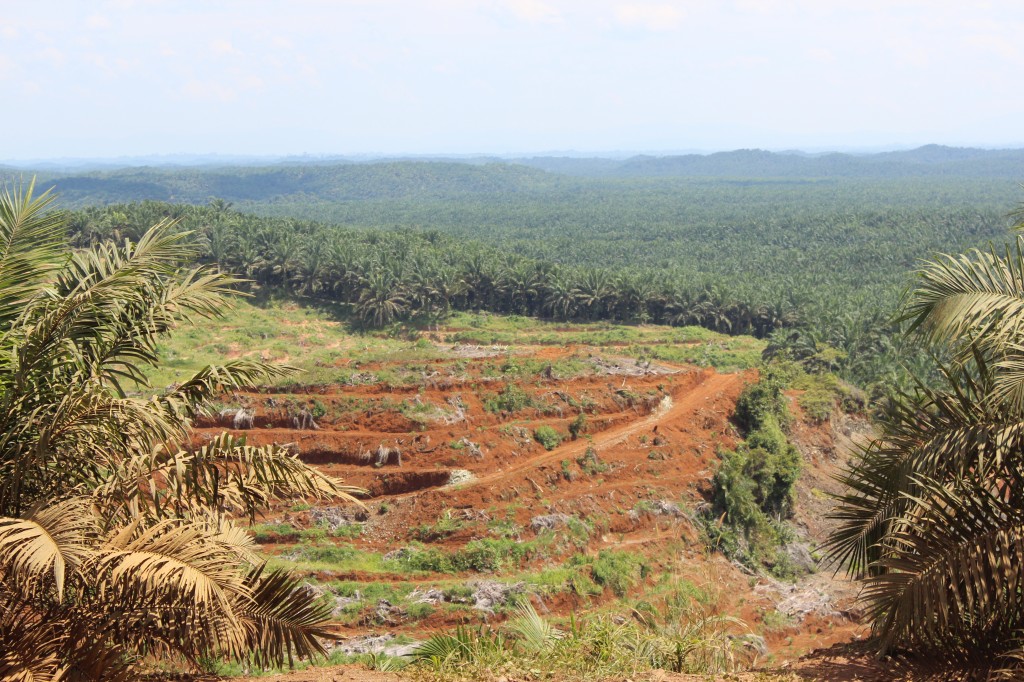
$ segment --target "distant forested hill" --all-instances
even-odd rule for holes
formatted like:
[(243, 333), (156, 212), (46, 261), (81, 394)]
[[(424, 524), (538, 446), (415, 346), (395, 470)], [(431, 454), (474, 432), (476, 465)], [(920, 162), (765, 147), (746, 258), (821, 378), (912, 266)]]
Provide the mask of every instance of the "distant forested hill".
[[(553, 176), (540, 170), (512, 164), (475, 165), (451, 162), (381, 162), (361, 164), (299, 165), (260, 167), (193, 168), (140, 168), (61, 175), (50, 173), (38, 173), (41, 186), (55, 186), (66, 204), (76, 206), (146, 200), (167, 201), (181, 203), (204, 203), (212, 196), (234, 202), (273, 202), (284, 198), (307, 201), (342, 202), (402, 198), (452, 200), (475, 196), (513, 195), (551, 187)], [(31, 177), (32, 171), (7, 171), (7, 177)]]
[(835, 153), (812, 155), (797, 153), (776, 153), (760, 150), (741, 150), (704, 155), (652, 156), (638, 156), (623, 160), (539, 157), (517, 160), (522, 164), (552, 172), (580, 176), (636, 178), (650, 177), (785, 178), (863, 178), (892, 179), (923, 177), (1019, 178), (1024, 168), (1024, 150), (989, 150), (929, 145), (913, 150), (863, 155)]
[[(137, 168), (69, 174), (42, 171), (37, 173), (43, 185), (56, 187), (66, 205), (76, 206), (146, 200), (201, 204), (214, 197), (254, 208), (266, 204), (304, 204), (307, 210), (313, 205), (397, 200), (426, 201), (452, 201), (494, 199), (500, 203), (520, 200), (562, 201), (574, 195), (608, 191), (658, 192), (673, 188), (666, 181), (714, 182), (724, 185), (774, 184), (798, 186), (814, 182), (845, 183), (859, 181), (991, 180), (1004, 186), (1024, 178), (1024, 150), (989, 150), (952, 148), (932, 145), (914, 150), (867, 155), (833, 154), (815, 156), (748, 149), (714, 154), (614, 159), (537, 157), (511, 160), (419, 161), (400, 160), (354, 163), (293, 164), (253, 167)], [(0, 168), (0, 178), (31, 178), (33, 171)], [(330, 219), (330, 211), (320, 211), (315, 217)]]

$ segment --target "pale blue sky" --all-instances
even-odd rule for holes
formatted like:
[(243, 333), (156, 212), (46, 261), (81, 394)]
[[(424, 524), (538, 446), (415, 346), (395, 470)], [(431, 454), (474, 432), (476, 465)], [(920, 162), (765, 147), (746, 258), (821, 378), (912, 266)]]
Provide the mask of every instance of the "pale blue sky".
[(404, 0), (0, 0), (0, 83), (4, 94), (0, 159), (190, 153), (258, 154), (449, 153), (766, 148), (839, 148), (936, 143), (1020, 147), (1024, 139), (1024, 1), (920, 0)]

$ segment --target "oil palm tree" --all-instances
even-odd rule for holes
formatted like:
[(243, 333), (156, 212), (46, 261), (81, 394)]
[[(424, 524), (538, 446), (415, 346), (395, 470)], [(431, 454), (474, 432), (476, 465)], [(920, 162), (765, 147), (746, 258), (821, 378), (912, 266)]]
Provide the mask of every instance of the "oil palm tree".
[(917, 338), (953, 359), (941, 365), (944, 387), (938, 390), (921, 385), (913, 392), (895, 396), (882, 423), (882, 436), (866, 449), (842, 478), (849, 487), (834, 515), (841, 524), (830, 540), (831, 555), (865, 583), (864, 595), (881, 650), (907, 645), (990, 659), (1017, 647), (1024, 622), (1024, 590), (1020, 568), (1024, 560), (1024, 237), (1017, 236), (1016, 243), (1002, 252), (976, 250), (962, 255), (941, 257), (921, 268), (917, 285), (908, 299), (905, 316)]
[(235, 280), (214, 270), (188, 266), (196, 248), (172, 222), (158, 223), (134, 243), (104, 244), (72, 254), (64, 246), (64, 223), (48, 195), (36, 198), (30, 185), (25, 191), (0, 193), (0, 679), (136, 680), (135, 662), (147, 654), (193, 661), (222, 656), (276, 663), (320, 653), (326, 613), (286, 572), (265, 570), (249, 534), (234, 522), (252, 517), (272, 500), (298, 497), (351, 496), (355, 491), (305, 465), (280, 447), (252, 448), (226, 434), (199, 448), (188, 447), (191, 419), (204, 412), (210, 399), (226, 389), (248, 387), (287, 370), (247, 361), (206, 368), (187, 381), (147, 398), (131, 397), (126, 389), (145, 384), (144, 368), (157, 364), (156, 339), (190, 319), (217, 316)]
[(376, 327), (382, 327), (405, 315), (408, 309), (408, 302), (398, 279), (389, 272), (379, 270), (370, 273), (366, 279), (355, 310), (364, 323)]

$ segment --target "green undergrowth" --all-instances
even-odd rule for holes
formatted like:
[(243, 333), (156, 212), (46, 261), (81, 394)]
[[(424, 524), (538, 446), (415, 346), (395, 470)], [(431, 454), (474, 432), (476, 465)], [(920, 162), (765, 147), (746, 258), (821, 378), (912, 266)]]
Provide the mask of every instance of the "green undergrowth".
[(733, 420), (745, 439), (733, 450), (720, 450), (721, 461), (713, 481), (714, 493), (711, 506), (701, 517), (704, 533), (711, 546), (755, 569), (765, 568), (776, 577), (793, 578), (806, 569), (795, 566), (785, 546), (794, 541), (794, 532), (787, 520), (793, 515), (794, 487), (803, 465), (801, 457), (786, 435), (792, 420), (785, 391), (799, 391), (797, 401), (805, 419), (812, 423), (825, 423), (839, 410), (849, 413), (865, 413), (868, 402), (866, 394), (844, 382), (818, 364), (811, 365), (788, 359), (776, 359), (762, 366), (760, 381), (746, 387), (738, 399)]
[(764, 345), (763, 341), (748, 336), (724, 337), (696, 344), (684, 345), (668, 343), (660, 343), (643, 346), (634, 345), (627, 348), (627, 354), (642, 362), (650, 360), (656, 361), (660, 360), (680, 364), (691, 364), (703, 367), (712, 367), (723, 372), (739, 371), (755, 367), (760, 363)]
[[(382, 573), (452, 574), (468, 572), (495, 573), (516, 569), (528, 561), (551, 558), (574, 547), (572, 534), (542, 533), (532, 540), (520, 541), (505, 537), (489, 537), (473, 540), (456, 550), (445, 550), (414, 541), (386, 557), (381, 553), (364, 550), (348, 544), (334, 544), (319, 536), (293, 547), (272, 559), (270, 564), (285, 566), (307, 572), (324, 571)], [(456, 524), (441, 523), (443, 527), (440, 531), (436, 524), (415, 529), (414, 534), (432, 535), (447, 533)]]
[(763, 370), (759, 381), (747, 386), (738, 399), (733, 420), (745, 437), (735, 450), (720, 450), (721, 461), (713, 480), (714, 493), (711, 507), (702, 517), (704, 531), (710, 544), (730, 557), (754, 568), (765, 568), (778, 577), (793, 577), (796, 571), (783, 547), (794, 538), (785, 520), (793, 514), (793, 488), (802, 467), (801, 457), (784, 432), (790, 421), (782, 379), (768, 367)]
[[(403, 323), (368, 332), (352, 322), (351, 312), (344, 306), (329, 306), (302, 299), (238, 298), (223, 318), (176, 331), (159, 343), (162, 365), (146, 374), (151, 386), (161, 387), (183, 381), (204, 366), (239, 358), (266, 360), (299, 368), (300, 373), (271, 382), (276, 387), (330, 384), (353, 385), (375, 383), (404, 386), (421, 384), (427, 367), (458, 375), (462, 366), (456, 357), (450, 366), (426, 365), (449, 357), (447, 350), (424, 337), (429, 325)], [(441, 336), (444, 342), (510, 346), (541, 345), (621, 346), (629, 357), (713, 366), (725, 370), (753, 367), (765, 343), (752, 337), (722, 335), (700, 327), (673, 327), (600, 323), (558, 323), (520, 316), (505, 316), (480, 313), (456, 313), (440, 321), (440, 327), (454, 330)], [(519, 380), (552, 376), (563, 379), (584, 375), (593, 371), (593, 363), (583, 354), (551, 361), (507, 355), (479, 363), (484, 376), (503, 376)], [(437, 320), (429, 328), (438, 329)]]
[(539, 615), (529, 600), (522, 600), (516, 608), (512, 618), (501, 627), (462, 627), (453, 632), (437, 634), (424, 642), (412, 653), (413, 665), (440, 680), (466, 680), (491, 679), (497, 675), (510, 679), (562, 679), (566, 680), (629, 679), (648, 671), (660, 669), (681, 673), (716, 675), (741, 670), (755, 661), (743, 623), (733, 618), (715, 615), (696, 608), (690, 610), (685, 618), (666, 618), (642, 603), (631, 609), (631, 618), (612, 612), (592, 613), (562, 624)]
[(533, 433), (533, 438), (544, 447), (548, 451), (552, 450), (560, 444), (563, 439), (561, 434), (552, 427), (548, 425), (541, 425), (536, 428)]
[[(262, 300), (241, 298), (236, 300), (224, 316), (199, 326), (186, 327), (176, 331), (160, 343), (161, 367), (148, 373), (147, 378), (153, 386), (160, 387), (184, 380), (206, 364), (220, 364), (235, 358), (271, 361), (296, 367), (302, 371), (297, 375), (276, 380), (275, 386), (345, 383), (361, 372), (361, 365), (384, 362), (415, 363), (442, 357), (435, 344), (379, 334), (366, 334), (351, 328), (343, 311), (286, 300)], [(401, 377), (393, 377), (397, 382), (402, 383)]]
[(787, 387), (801, 392), (798, 398), (798, 403), (806, 418), (811, 422), (820, 423), (828, 421), (836, 410), (852, 414), (864, 414), (869, 407), (869, 399), (867, 393), (843, 381), (830, 372), (809, 372), (799, 363), (788, 361), (777, 361), (772, 364), (774, 371)]
[(695, 326), (673, 327), (654, 325), (630, 325), (605, 322), (579, 323), (548, 321), (517, 315), (504, 316), (485, 313), (457, 312), (453, 314), (444, 324), (452, 330), (448, 337), (448, 341), (484, 345), (561, 345), (566, 344), (600, 346), (643, 344), (688, 344), (731, 338), (707, 329)]

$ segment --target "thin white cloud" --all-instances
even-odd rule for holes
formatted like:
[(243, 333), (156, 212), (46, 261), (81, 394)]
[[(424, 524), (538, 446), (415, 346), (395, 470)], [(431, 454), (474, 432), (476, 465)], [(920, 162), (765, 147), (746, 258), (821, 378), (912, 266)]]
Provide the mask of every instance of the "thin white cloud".
[(237, 93), (235, 90), (217, 82), (193, 79), (186, 82), (180, 91), (188, 98), (201, 101), (229, 102), (234, 101), (237, 97)]
[(837, 59), (835, 53), (830, 49), (819, 47), (813, 47), (806, 50), (807, 57), (814, 62), (829, 64), (835, 63)]
[(993, 53), (1010, 62), (1019, 62), (1024, 61), (1024, 56), (1018, 40), (1012, 40), (1006, 36), (990, 33), (988, 34), (977, 34), (969, 36), (964, 39), (964, 44), (974, 49), (987, 51)]
[(93, 30), (109, 29), (111, 25), (110, 19), (105, 16), (101, 15), (91, 15), (86, 20), (86, 27)]
[(211, 42), (210, 46), (214, 53), (220, 55), (230, 55), (239, 56), (243, 53), (239, 49), (235, 47), (231, 41), (223, 38), (219, 38)]
[(15, 69), (15, 62), (8, 56), (0, 53), (0, 79), (5, 79), (14, 73)]
[(684, 17), (684, 12), (677, 6), (666, 3), (658, 4), (640, 3), (618, 5), (615, 9), (615, 18), (621, 24), (630, 28), (640, 28), (650, 31), (670, 31), (676, 29)]
[(553, 23), (561, 20), (562, 16), (560, 11), (552, 5), (541, 0), (506, 0), (506, 4), (509, 10), (520, 19), (532, 23)]
[(59, 49), (50, 45), (49, 47), (44, 48), (37, 53), (39, 57), (53, 65), (55, 67), (60, 68), (64, 66), (66, 62), (66, 55)]

